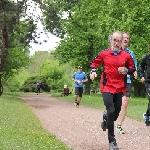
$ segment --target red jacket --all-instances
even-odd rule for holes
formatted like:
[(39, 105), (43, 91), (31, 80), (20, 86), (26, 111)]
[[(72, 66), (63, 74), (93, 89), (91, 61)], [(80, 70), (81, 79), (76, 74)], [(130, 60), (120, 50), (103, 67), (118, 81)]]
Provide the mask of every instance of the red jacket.
[(122, 50), (116, 55), (114, 55), (114, 52), (110, 49), (105, 49), (107, 50), (100, 51), (98, 55), (94, 58), (90, 64), (91, 69), (96, 69), (98, 66), (103, 65), (103, 70), (100, 81), (100, 88), (101, 92), (109, 92), (115, 94), (113, 93), (117, 93), (121, 92), (125, 93), (126, 89), (126, 87), (127, 75), (125, 75), (119, 74), (118, 69), (118, 67), (127, 67), (128, 71), (128, 74), (131, 74), (136, 70), (134, 64), (133, 60), (129, 53), (123, 50)]

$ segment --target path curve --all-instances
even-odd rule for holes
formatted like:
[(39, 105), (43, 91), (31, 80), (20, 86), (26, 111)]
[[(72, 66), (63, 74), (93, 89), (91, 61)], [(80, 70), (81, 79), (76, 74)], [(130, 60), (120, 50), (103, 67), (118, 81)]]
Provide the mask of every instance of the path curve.
[[(100, 123), (102, 120), (102, 115), (103, 111), (85, 106), (81, 105), (79, 109), (75, 107), (72, 102), (64, 101), (59, 100), (49, 95), (44, 94), (38, 95), (25, 94), (21, 96), (32, 109), (35, 114), (39, 119), (44, 128), (54, 135), (59, 139), (68, 145), (68, 147), (72, 148), (75, 150), (108, 150), (107, 130), (105, 133), (100, 127)], [(126, 117), (123, 126), (126, 134), (122, 135), (116, 134), (117, 143), (120, 150), (150, 150), (150, 127), (146, 127), (143, 122), (136, 121)]]

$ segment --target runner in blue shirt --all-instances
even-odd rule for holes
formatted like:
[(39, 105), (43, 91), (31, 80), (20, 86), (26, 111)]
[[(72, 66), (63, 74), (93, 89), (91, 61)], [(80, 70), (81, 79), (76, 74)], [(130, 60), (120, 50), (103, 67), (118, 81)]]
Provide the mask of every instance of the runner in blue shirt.
[[(122, 124), (124, 120), (127, 113), (127, 109), (128, 105), (131, 92), (131, 80), (130, 75), (127, 75), (127, 89), (125, 94), (123, 95), (122, 100), (122, 106), (118, 119), (118, 124), (116, 128), (116, 132), (120, 134), (125, 134), (125, 133), (122, 128)], [(123, 36), (122, 48), (126, 51), (132, 56), (136, 69), (137, 70), (137, 61), (133, 51), (132, 51), (128, 48), (127, 47), (129, 43), (130, 39), (130, 35), (129, 33), (125, 33), (124, 31)], [(137, 72), (136, 70), (134, 73), (134, 77), (136, 80), (137, 76)]]
[(81, 100), (82, 96), (84, 83), (88, 81), (87, 75), (82, 71), (82, 67), (80, 66), (78, 66), (78, 71), (74, 73), (72, 77), (72, 81), (74, 81), (75, 91), (75, 101), (74, 105), (78, 108), (79, 108), (79, 104)]

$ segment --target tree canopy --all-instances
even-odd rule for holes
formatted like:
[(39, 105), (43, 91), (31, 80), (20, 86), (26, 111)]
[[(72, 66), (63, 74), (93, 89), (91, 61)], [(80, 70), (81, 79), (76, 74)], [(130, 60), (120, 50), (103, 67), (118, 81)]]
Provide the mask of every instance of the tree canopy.
[[(64, 9), (65, 4), (60, 7), (59, 2), (55, 1), (56, 2), (52, 1), (44, 1), (50, 9), (51, 4), (55, 5), (56, 9), (59, 9), (58, 14), (61, 13), (59, 22), (63, 28), (65, 32), (65, 37), (61, 40), (61, 44), (58, 47), (55, 52), (56, 57), (63, 63), (66, 62), (71, 61), (74, 66), (81, 64), (88, 70), (89, 68), (89, 62), (96, 56), (98, 52), (108, 47), (108, 43), (107, 39), (110, 33), (116, 30), (120, 30), (125, 32), (129, 32), (131, 35), (131, 40), (130, 47), (135, 53), (138, 60), (139, 61), (143, 55), (147, 53), (147, 46), (149, 42), (149, 32), (150, 28), (149, 27), (150, 17), (149, 1), (143, 1), (139, 0), (135, 1), (123, 0), (118, 3), (115, 0), (103, 1), (92, 0), (94, 1), (86, 0), (82, 0), (78, 1), (68, 9)], [(62, 16), (64, 12), (71, 12), (71, 14), (64, 18)], [(47, 13), (43, 13), (48, 19), (48, 12), (49, 11), (45, 10)], [(54, 31), (58, 26), (54, 27), (53, 28)], [(47, 26), (48, 25), (46, 20), (45, 22)], [(53, 30), (49, 28), (50, 32)]]
[[(134, 51), (135, 54), (138, 61), (139, 62), (143, 56), (148, 52), (147, 45), (149, 44), (150, 24), (150, 11), (149, 7), (150, 5), (150, 1), (146, 0), (143, 1), (141, 0), (132, 1), (128, 0), (122, 0), (118, 2), (113, 0), (104, 1), (90, 0), (31, 0), (29, 4), (27, 0), (23, 0), (14, 2), (11, 0), (1, 0), (0, 5), (0, 29), (2, 34), (0, 36), (0, 41), (2, 44), (0, 47), (1, 52), (4, 53), (0, 57), (5, 59), (4, 73), (4, 77), (11, 75), (13, 71), (28, 65), (30, 61), (29, 56), (29, 44), (31, 40), (36, 42), (35, 37), (37, 36), (35, 32), (37, 20), (41, 19), (42, 22), (46, 30), (57, 36), (61, 38), (61, 42), (60, 44), (53, 53), (58, 60), (61, 64), (70, 62), (70, 64), (74, 67), (81, 65), (83, 66), (85, 72), (89, 74), (89, 64), (92, 59), (102, 50), (108, 48), (108, 38), (109, 34), (116, 30), (120, 30), (125, 32), (129, 32), (131, 36), (130, 49)], [(32, 14), (29, 17), (27, 13), (27, 6), (31, 4), (33, 8), (36, 4), (41, 8), (42, 12), (41, 18), (33, 19)], [(23, 16), (27, 19), (22, 20)]]
[(32, 18), (24, 20), (21, 20), (24, 15), (25, 17), (25, 9), (24, 2), (22, 1), (16, 1), (16, 4), (14, 1), (8, 0), (2, 0), (0, 3), (0, 29), (2, 34), (0, 39), (1, 43), (2, 43), (0, 48), (2, 55), (0, 56), (2, 60), (1, 71), (4, 71), (3, 76), (5, 79), (12, 75), (14, 70), (20, 68), (29, 64), (29, 45), (30, 41), (33, 39), (32, 33), (33, 34), (36, 28), (37, 27), (33, 24), (33, 20)]

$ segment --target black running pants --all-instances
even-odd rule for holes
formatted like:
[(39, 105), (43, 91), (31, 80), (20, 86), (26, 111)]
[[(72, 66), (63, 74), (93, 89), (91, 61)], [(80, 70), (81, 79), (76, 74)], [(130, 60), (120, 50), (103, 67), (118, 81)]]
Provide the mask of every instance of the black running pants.
[(103, 92), (105, 93), (102, 93), (104, 104), (106, 107), (108, 120), (107, 121), (108, 133), (108, 137), (109, 143), (113, 141), (115, 141), (114, 128), (114, 121), (116, 121), (119, 115), (119, 113), (121, 109), (122, 103), (122, 99), (123, 93), (118, 93), (114, 94), (107, 92)]
[(150, 83), (145, 83), (146, 91), (148, 95), (148, 105), (146, 113), (147, 116), (150, 116)]

